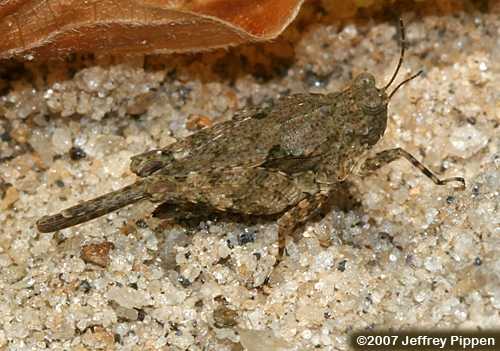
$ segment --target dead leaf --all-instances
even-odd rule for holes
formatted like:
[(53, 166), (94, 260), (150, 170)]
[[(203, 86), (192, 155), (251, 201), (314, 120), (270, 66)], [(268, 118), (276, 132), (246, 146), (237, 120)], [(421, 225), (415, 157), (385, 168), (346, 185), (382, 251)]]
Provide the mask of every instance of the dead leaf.
[(62, 0), (58, 1), (40, 0), (0, 0), (0, 31), (3, 37), (0, 43), (0, 58), (23, 57), (28, 60), (40, 57), (57, 57), (74, 52), (102, 52), (114, 54), (129, 53), (155, 53), (192, 52), (236, 45), (245, 42), (267, 40), (274, 38), (281, 33), (297, 14), (303, 0), (109, 0)]

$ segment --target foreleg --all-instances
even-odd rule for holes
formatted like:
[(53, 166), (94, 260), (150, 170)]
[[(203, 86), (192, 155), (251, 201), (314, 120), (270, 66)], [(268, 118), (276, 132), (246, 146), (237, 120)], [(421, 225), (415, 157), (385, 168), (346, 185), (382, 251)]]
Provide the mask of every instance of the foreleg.
[(408, 152), (400, 148), (395, 148), (393, 149), (385, 150), (378, 153), (374, 156), (365, 160), (365, 161), (361, 167), (361, 175), (367, 175), (377, 170), (383, 166), (391, 162), (401, 158), (404, 158), (417, 168), (437, 185), (443, 185), (452, 182), (457, 182), (461, 183), (460, 190), (465, 189), (465, 180), (461, 177), (452, 177), (444, 179), (439, 178), (429, 169)]

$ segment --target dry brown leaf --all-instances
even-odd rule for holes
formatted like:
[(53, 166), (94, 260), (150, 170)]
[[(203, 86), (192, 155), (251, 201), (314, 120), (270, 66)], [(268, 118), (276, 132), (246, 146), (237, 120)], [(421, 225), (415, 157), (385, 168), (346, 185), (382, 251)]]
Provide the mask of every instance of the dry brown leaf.
[(87, 0), (0, 0), (0, 31), (3, 37), (0, 43), (0, 58), (21, 56), (28, 59), (36, 57), (57, 57), (73, 52), (144, 53), (191, 52), (229, 46), (251, 41), (269, 40), (279, 35), (297, 14), (303, 0)]

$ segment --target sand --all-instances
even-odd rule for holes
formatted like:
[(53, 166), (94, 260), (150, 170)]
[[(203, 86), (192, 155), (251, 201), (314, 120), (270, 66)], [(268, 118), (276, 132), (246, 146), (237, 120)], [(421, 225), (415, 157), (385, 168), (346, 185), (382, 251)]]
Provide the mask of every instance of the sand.
[(230, 119), (238, 108), (295, 92), (327, 93), (344, 88), (356, 73), (371, 71), (381, 86), (391, 77), (399, 56), (397, 22), (362, 18), (345, 21), (326, 21), (300, 26), (297, 21), (277, 42), (189, 56), (109, 57), (77, 56), (64, 62), (8, 64), (0, 69), (0, 270), (0, 350), (348, 350), (348, 334), (356, 330), (373, 329), (444, 328), (479, 329), (500, 327), (499, 125), (500, 117), (500, 16), (496, 12), (473, 12), (438, 15), (404, 13), (408, 42), (407, 56), (398, 79), (422, 69), (425, 75), (408, 83), (390, 100), (388, 129), (375, 151), (402, 146), (442, 177), (464, 176), (468, 186), (461, 192), (452, 185), (437, 186), (405, 160), (394, 162), (365, 178), (352, 174), (348, 184), (355, 203), (341, 209), (333, 207), (322, 219), (308, 223), (288, 245), (289, 256), (277, 267), (273, 267), (277, 253), (277, 226), (274, 221), (252, 224), (220, 220), (204, 221), (193, 226), (167, 224), (150, 216), (153, 206), (147, 203), (131, 206), (91, 222), (50, 234), (39, 234), (34, 225), (37, 218), (134, 182), (135, 176), (128, 170), (130, 156), (169, 144), (203, 126)]

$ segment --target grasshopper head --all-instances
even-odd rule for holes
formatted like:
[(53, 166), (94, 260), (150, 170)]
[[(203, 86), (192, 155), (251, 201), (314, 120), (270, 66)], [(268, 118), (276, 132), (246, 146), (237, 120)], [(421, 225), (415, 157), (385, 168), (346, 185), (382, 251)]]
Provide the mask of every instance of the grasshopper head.
[(363, 144), (374, 145), (380, 139), (386, 129), (387, 117), (387, 111), (388, 97), (385, 90), (377, 88), (374, 76), (368, 73), (362, 73), (353, 80), (351, 87), (353, 106), (361, 120), (356, 121), (356, 134), (360, 134)]
[(361, 142), (368, 145), (374, 145), (381, 138), (385, 131), (387, 123), (387, 106), (389, 101), (399, 88), (424, 72), (420, 71), (399, 83), (390, 93), (386, 92), (395, 80), (397, 76), (404, 59), (405, 47), (405, 34), (403, 21), (400, 18), (401, 42), (401, 50), (398, 64), (389, 82), (382, 88), (377, 88), (374, 76), (368, 73), (360, 73), (354, 80), (351, 87), (352, 95), (353, 107), (361, 118), (361, 121), (356, 121), (357, 133), (361, 134)]

